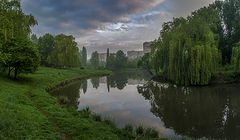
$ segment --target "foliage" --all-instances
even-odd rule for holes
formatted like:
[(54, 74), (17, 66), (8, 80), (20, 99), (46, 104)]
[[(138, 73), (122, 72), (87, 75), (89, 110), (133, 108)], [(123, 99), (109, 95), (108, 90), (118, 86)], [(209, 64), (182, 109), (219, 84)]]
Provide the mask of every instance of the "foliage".
[(232, 51), (233, 51), (232, 54), (232, 64), (234, 67), (234, 71), (239, 73), (240, 71), (240, 42), (238, 43), (237, 43), (235, 47), (234, 47)]
[[(163, 24), (163, 28), (159, 40), (152, 44), (152, 52), (151, 52), (153, 64), (156, 73), (160, 73), (162, 72), (166, 74), (168, 79), (178, 84), (185, 85), (205, 85), (209, 83), (213, 74), (215, 73), (217, 68), (220, 61), (220, 55), (217, 48), (216, 35), (212, 32), (211, 28), (214, 28), (206, 20), (202, 13), (206, 13), (209, 11), (208, 8), (203, 8), (195, 12), (190, 16), (187, 19), (181, 18), (174, 19), (174, 21)], [(213, 12), (207, 14), (217, 14)]]
[(36, 35), (34, 34), (32, 34), (30, 40), (31, 38), (31, 40), (36, 46), (38, 43), (38, 39)]
[(87, 62), (87, 51), (85, 47), (83, 47), (81, 53), (82, 53), (81, 56), (81, 62), (83, 66), (86, 66)]
[(132, 69), (137, 68), (138, 68), (138, 63), (140, 58), (135, 58), (137, 59), (128, 59), (125, 67), (128, 68), (134, 68)]
[(134, 62), (132, 62), (128, 61), (128, 58), (127, 57), (122, 50), (117, 51), (117, 53), (115, 54), (109, 54), (109, 50), (108, 49), (107, 57), (106, 68), (112, 70), (120, 69), (125, 68), (129, 66), (130, 67), (134, 66)]
[(95, 51), (94, 53), (93, 51), (90, 61), (91, 65), (93, 69), (98, 69), (99, 65), (99, 55), (97, 51)]
[(144, 133), (144, 128), (141, 126), (140, 126), (136, 128), (136, 134), (139, 135), (143, 135)]
[(126, 66), (128, 58), (127, 57), (124, 53), (123, 51), (119, 50), (118, 52), (117, 50), (116, 57), (115, 61), (116, 59), (115, 67), (117, 68), (121, 68), (125, 66)]
[(219, 49), (221, 50), (222, 54), (223, 64), (230, 63), (232, 54), (232, 49), (234, 45), (235, 44), (240, 41), (240, 37), (239, 39), (240, 33), (240, 11), (239, 13), (240, 5), (240, 1), (238, 0), (227, 0), (223, 1), (217, 1), (211, 6), (219, 11), (219, 16), (218, 16), (221, 20), (220, 24), (218, 24), (219, 28), (219, 34), (220, 38), (219, 43)]
[[(47, 60), (48, 64), (55, 67), (62, 68), (78, 67), (82, 65), (81, 64), (79, 58), (79, 50), (77, 46), (77, 43), (73, 40), (75, 40), (73, 36), (67, 36), (63, 34), (61, 34), (54, 37), (54, 42), (53, 49), (49, 55), (48, 54)], [(50, 40), (49, 44), (50, 42), (51, 44), (51, 39)], [(48, 48), (51, 49), (51, 47)], [(48, 37), (50, 38), (52, 37)]]
[(39, 65), (39, 54), (36, 47), (34, 45), (31, 41), (25, 38), (17, 38), (15, 39), (11, 39), (4, 43), (0, 51), (2, 55), (6, 56), (4, 60), (3, 66), (7, 68), (8, 68), (8, 76), (10, 77), (11, 72), (14, 71), (14, 77), (16, 78), (19, 73), (32, 73), (36, 71)]
[(0, 31), (1, 41), (5, 42), (10, 39), (18, 37), (27, 37), (31, 32), (31, 27), (37, 24), (37, 22), (32, 15), (25, 15), (22, 10), (21, 8), (20, 1), (15, 0), (9, 1), (5, 0), (1, 0), (0, 3)]
[(105, 68), (112, 70), (116, 69), (115, 68), (116, 61), (116, 57), (115, 54), (111, 54), (108, 56), (107, 63), (107, 67)]
[(49, 65), (47, 61), (47, 59), (50, 54), (53, 50), (54, 42), (54, 36), (50, 34), (45, 34), (45, 35), (39, 38), (38, 41), (38, 48), (39, 52), (41, 55), (41, 64), (44, 65)]
[(140, 60), (139, 60), (137, 64), (139, 68), (140, 67), (142, 68), (145, 69), (151, 73), (153, 72), (151, 72), (152, 66), (152, 65), (150, 53), (145, 54)]
[(110, 68), (110, 64), (108, 63), (112, 60), (109, 59), (110, 55), (110, 51), (108, 47), (107, 52), (106, 64), (106, 68), (109, 69)]

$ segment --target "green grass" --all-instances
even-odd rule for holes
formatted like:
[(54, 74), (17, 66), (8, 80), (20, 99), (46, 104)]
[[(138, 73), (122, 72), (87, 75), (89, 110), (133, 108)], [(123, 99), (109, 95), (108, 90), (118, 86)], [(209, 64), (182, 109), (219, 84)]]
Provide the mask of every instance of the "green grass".
[(10, 80), (3, 73), (0, 77), (0, 140), (19, 139), (45, 139), (43, 140), (52, 139), (116, 139), (127, 139), (127, 136), (131, 138), (135, 135), (127, 134), (122, 130), (115, 128), (113, 128), (105, 122), (96, 122), (91, 118), (85, 116), (83, 111), (79, 112), (59, 105), (56, 99), (48, 94), (45, 89), (51, 88), (64, 81), (79, 78), (86, 78), (91, 76), (104, 75), (109, 74), (109, 71), (96, 71), (72, 69), (70, 70), (61, 70), (49, 68), (40, 68), (35, 74), (23, 75), (16, 81)]
[(66, 139), (89, 140), (114, 140), (147, 139), (151, 139), (146, 137), (145, 138), (137, 136), (137, 134), (131, 131), (116, 128), (112, 122), (102, 119), (96, 115), (92, 115), (88, 109), (81, 111), (77, 111), (73, 108), (69, 108), (59, 104), (59, 100), (49, 94), (47, 91), (53, 88), (57, 85), (61, 86), (74, 80), (88, 78), (94, 76), (100, 76), (110, 74), (110, 71), (98, 71), (90, 70), (70, 69), (66, 70), (41, 67), (35, 74), (20, 75), (19, 79), (15, 81), (8, 78), (5, 73), (0, 73), (0, 140), (38, 140), (42, 139), (45, 140)]

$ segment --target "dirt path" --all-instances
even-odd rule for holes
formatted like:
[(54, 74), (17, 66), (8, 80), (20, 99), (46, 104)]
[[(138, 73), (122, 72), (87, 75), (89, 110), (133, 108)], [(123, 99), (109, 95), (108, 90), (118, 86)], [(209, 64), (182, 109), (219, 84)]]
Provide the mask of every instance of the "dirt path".
[(46, 117), (46, 118), (50, 123), (56, 132), (58, 132), (60, 137), (63, 139), (67, 139), (68, 138), (67, 134), (63, 133), (60, 132), (60, 129), (54, 120), (50, 119), (50, 115), (47, 113), (41, 110), (39, 106), (33, 99), (31, 95), (32, 91), (32, 89), (36, 88), (38, 84), (39, 81), (36, 81), (31, 89), (27, 92), (26, 93), (27, 97), (31, 100), (34, 105), (34, 106), (42, 115)]

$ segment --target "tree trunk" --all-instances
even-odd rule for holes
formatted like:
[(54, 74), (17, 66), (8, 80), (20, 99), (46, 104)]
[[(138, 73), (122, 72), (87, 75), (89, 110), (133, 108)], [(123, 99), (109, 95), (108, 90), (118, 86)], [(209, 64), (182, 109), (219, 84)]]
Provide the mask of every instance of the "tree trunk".
[(17, 75), (18, 69), (16, 67), (15, 69), (14, 73), (15, 71), (14, 75), (14, 79), (17, 79)]
[(8, 77), (10, 77), (11, 73), (11, 69), (12, 68), (8, 67)]

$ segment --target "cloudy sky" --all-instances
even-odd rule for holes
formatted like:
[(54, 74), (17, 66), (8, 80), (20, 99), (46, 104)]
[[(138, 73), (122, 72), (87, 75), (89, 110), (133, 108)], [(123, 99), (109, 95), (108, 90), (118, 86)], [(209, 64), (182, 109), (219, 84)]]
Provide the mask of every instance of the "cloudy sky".
[(186, 16), (192, 11), (204, 6), (206, 6), (215, 0), (22, 0), (22, 4), (24, 12), (35, 16), (38, 21), (39, 25), (33, 28), (33, 32), (39, 36), (40, 36), (46, 33), (57, 34), (63, 33), (69, 35), (73, 35), (78, 43), (79, 47), (86, 46), (89, 54), (90, 53), (96, 50), (100, 52), (106, 52), (106, 48), (110, 48), (111, 52), (114, 52), (120, 49), (125, 51), (132, 50), (141, 50), (143, 42), (156, 39), (159, 35), (162, 23), (171, 20), (173, 17)]

